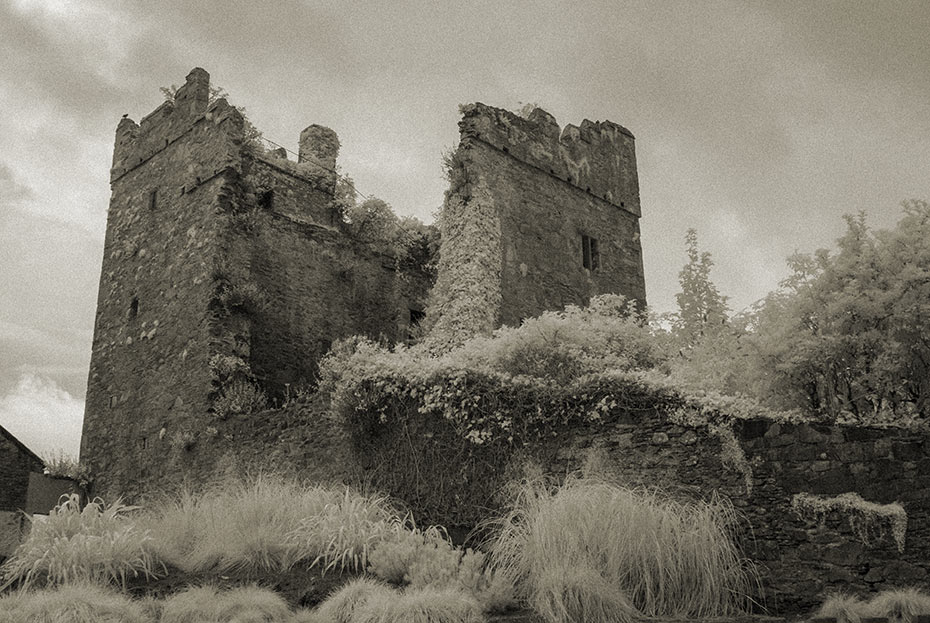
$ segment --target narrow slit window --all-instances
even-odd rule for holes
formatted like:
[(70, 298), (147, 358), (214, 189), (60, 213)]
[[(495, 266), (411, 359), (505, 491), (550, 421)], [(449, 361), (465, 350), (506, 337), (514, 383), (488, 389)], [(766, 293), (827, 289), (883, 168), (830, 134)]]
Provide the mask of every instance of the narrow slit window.
[(109, 406), (110, 408), (114, 408), (118, 403), (118, 397), (116, 396), (110, 396), (109, 401)]
[(148, 441), (147, 437), (142, 437), (140, 441), (140, 445), (142, 450), (148, 449)]
[(155, 210), (157, 206), (157, 189), (152, 189), (149, 194), (149, 206), (150, 210)]
[(131, 302), (129, 310), (129, 320), (133, 320), (138, 316), (139, 306), (139, 301), (137, 297), (134, 297)]
[(599, 268), (599, 248), (597, 239), (584, 234), (582, 234), (582, 253), (583, 267), (588, 270), (595, 271)]
[(266, 210), (270, 210), (273, 208), (274, 200), (274, 190), (266, 190), (259, 195), (258, 203), (260, 208)]

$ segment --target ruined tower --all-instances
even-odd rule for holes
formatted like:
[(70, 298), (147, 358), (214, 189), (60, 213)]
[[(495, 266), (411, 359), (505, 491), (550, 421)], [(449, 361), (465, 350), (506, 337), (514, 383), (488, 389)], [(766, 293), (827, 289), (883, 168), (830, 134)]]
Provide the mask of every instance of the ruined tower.
[(209, 75), (200, 68), (192, 70), (172, 101), (165, 102), (138, 124), (125, 117), (118, 125), (111, 174), (111, 193), (80, 454), (97, 475), (97, 493), (127, 496), (159, 488), (152, 485), (207, 469), (223, 449), (221, 439), (214, 439), (221, 414), (264, 396), (272, 403), (303, 383), (313, 382), (317, 362), (336, 338), (357, 334), (394, 339), (406, 337), (412, 310), (423, 310), (430, 277), (352, 239), (334, 202), (335, 164), (339, 143), (333, 130), (312, 125), (301, 134), (299, 163), (287, 159), (283, 150), (269, 151), (251, 140), (242, 114), (223, 99), (211, 101)]
[(597, 293), (618, 293), (645, 306), (645, 289), (639, 227), (640, 205), (633, 135), (616, 123), (587, 121), (560, 129), (552, 115), (537, 107), (527, 118), (479, 103), (463, 107), (458, 149), (448, 161), (451, 185), (444, 207), (440, 267), (432, 313), (441, 331), (485, 331), (504, 324), (516, 326), (524, 319), (571, 304), (584, 305)]
[[(298, 161), (289, 160), (284, 149), (265, 150), (240, 112), (221, 98), (213, 102), (208, 72), (197, 67), (174, 96), (137, 123), (125, 117), (117, 126), (107, 225), (80, 454), (96, 474), (97, 494), (131, 497), (187, 476), (207, 474), (224, 454), (235, 453), (235, 437), (225, 427), (231, 415), (249, 414), (284, 398), (297, 387), (314, 383), (317, 364), (335, 339), (357, 334), (396, 342), (410, 336), (410, 325), (421, 318), (432, 283), (429, 253), (400, 256), (357, 234), (343, 217), (335, 166), (340, 144), (335, 131), (313, 124), (300, 133)], [(584, 122), (561, 130), (550, 115), (538, 109), (527, 118), (477, 103), (463, 109), (460, 146), (452, 159), (445, 210), (437, 304), (441, 322), (460, 322), (477, 313), (483, 331), (571, 304), (585, 304), (594, 293), (615, 292), (645, 303), (638, 223), (639, 202), (632, 134), (616, 124)]]

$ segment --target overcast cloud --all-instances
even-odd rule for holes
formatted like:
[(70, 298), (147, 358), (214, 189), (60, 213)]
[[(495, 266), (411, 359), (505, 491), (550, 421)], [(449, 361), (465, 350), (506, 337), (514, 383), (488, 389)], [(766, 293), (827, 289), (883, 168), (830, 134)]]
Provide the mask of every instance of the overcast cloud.
[(182, 83), (190, 68), (203, 66), (268, 138), (295, 150), (299, 130), (313, 122), (333, 127), (342, 140), (341, 166), (363, 192), (384, 198), (399, 212), (428, 220), (443, 199), (440, 153), (457, 139), (458, 104), (476, 101), (511, 109), (532, 101), (552, 112), (561, 124), (609, 119), (628, 127), (637, 138), (647, 296), (658, 311), (673, 310), (686, 228), (693, 227), (716, 262), (712, 277), (738, 311), (764, 295), (785, 275), (785, 256), (832, 245), (843, 229), (842, 214), (866, 210), (874, 227), (889, 227), (897, 221), (901, 199), (930, 197), (930, 45), (930, 7), (924, 2), (601, 2), (402, 1), (377, 3), (229, 1), (221, 3), (0, 0), (0, 218), (0, 424), (12, 428), (25, 421), (73, 446), (85, 388), (109, 192), (108, 175), (115, 126), (124, 112), (137, 121), (161, 102), (159, 87)]

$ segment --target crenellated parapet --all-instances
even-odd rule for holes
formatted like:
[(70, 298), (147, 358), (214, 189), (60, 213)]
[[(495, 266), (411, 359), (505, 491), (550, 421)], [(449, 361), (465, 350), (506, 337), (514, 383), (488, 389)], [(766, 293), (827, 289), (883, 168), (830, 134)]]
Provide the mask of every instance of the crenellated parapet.
[(178, 89), (172, 100), (163, 103), (137, 123), (127, 117), (121, 120), (117, 128), (110, 182), (114, 182), (128, 172), (143, 164), (170, 145), (193, 130), (201, 122), (222, 128), (222, 132), (204, 132), (210, 136), (204, 139), (217, 143), (209, 162), (200, 163), (194, 181), (198, 177), (204, 179), (237, 162), (239, 147), (244, 139), (244, 120), (242, 114), (222, 98), (210, 103), (210, 75), (202, 68), (195, 68), (188, 74), (185, 84)]
[(552, 115), (537, 107), (527, 119), (506, 110), (476, 103), (463, 107), (460, 125), (462, 142), (472, 139), (482, 141), (520, 161), (543, 171), (637, 216), (641, 217), (633, 135), (625, 128), (611, 121), (595, 122), (585, 120), (578, 126), (570, 124), (561, 129)]

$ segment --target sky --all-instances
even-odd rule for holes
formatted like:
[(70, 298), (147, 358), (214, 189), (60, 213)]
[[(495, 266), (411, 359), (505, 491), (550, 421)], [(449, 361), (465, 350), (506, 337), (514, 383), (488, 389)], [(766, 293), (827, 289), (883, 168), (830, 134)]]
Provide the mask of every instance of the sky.
[(77, 453), (105, 231), (114, 130), (124, 113), (138, 121), (164, 99), (159, 88), (181, 84), (192, 67), (203, 66), (266, 137), (295, 151), (300, 130), (314, 122), (335, 129), (342, 143), (339, 164), (361, 192), (385, 199), (398, 213), (429, 220), (444, 198), (440, 156), (457, 142), (458, 105), (476, 101), (514, 110), (533, 102), (553, 114), (561, 125), (608, 119), (629, 128), (635, 136), (642, 210), (641, 229), (648, 303), (657, 311), (674, 311), (687, 228), (696, 228), (700, 245), (716, 262), (710, 277), (738, 312), (764, 296), (786, 275), (786, 256), (831, 247), (844, 230), (842, 215), (865, 210), (873, 228), (893, 227), (904, 199), (930, 199), (930, 3), (925, 1), (763, 2), (399, 0), (388, 2), (112, 0), (0, 0), (0, 211), (0, 423), (39, 454)]

